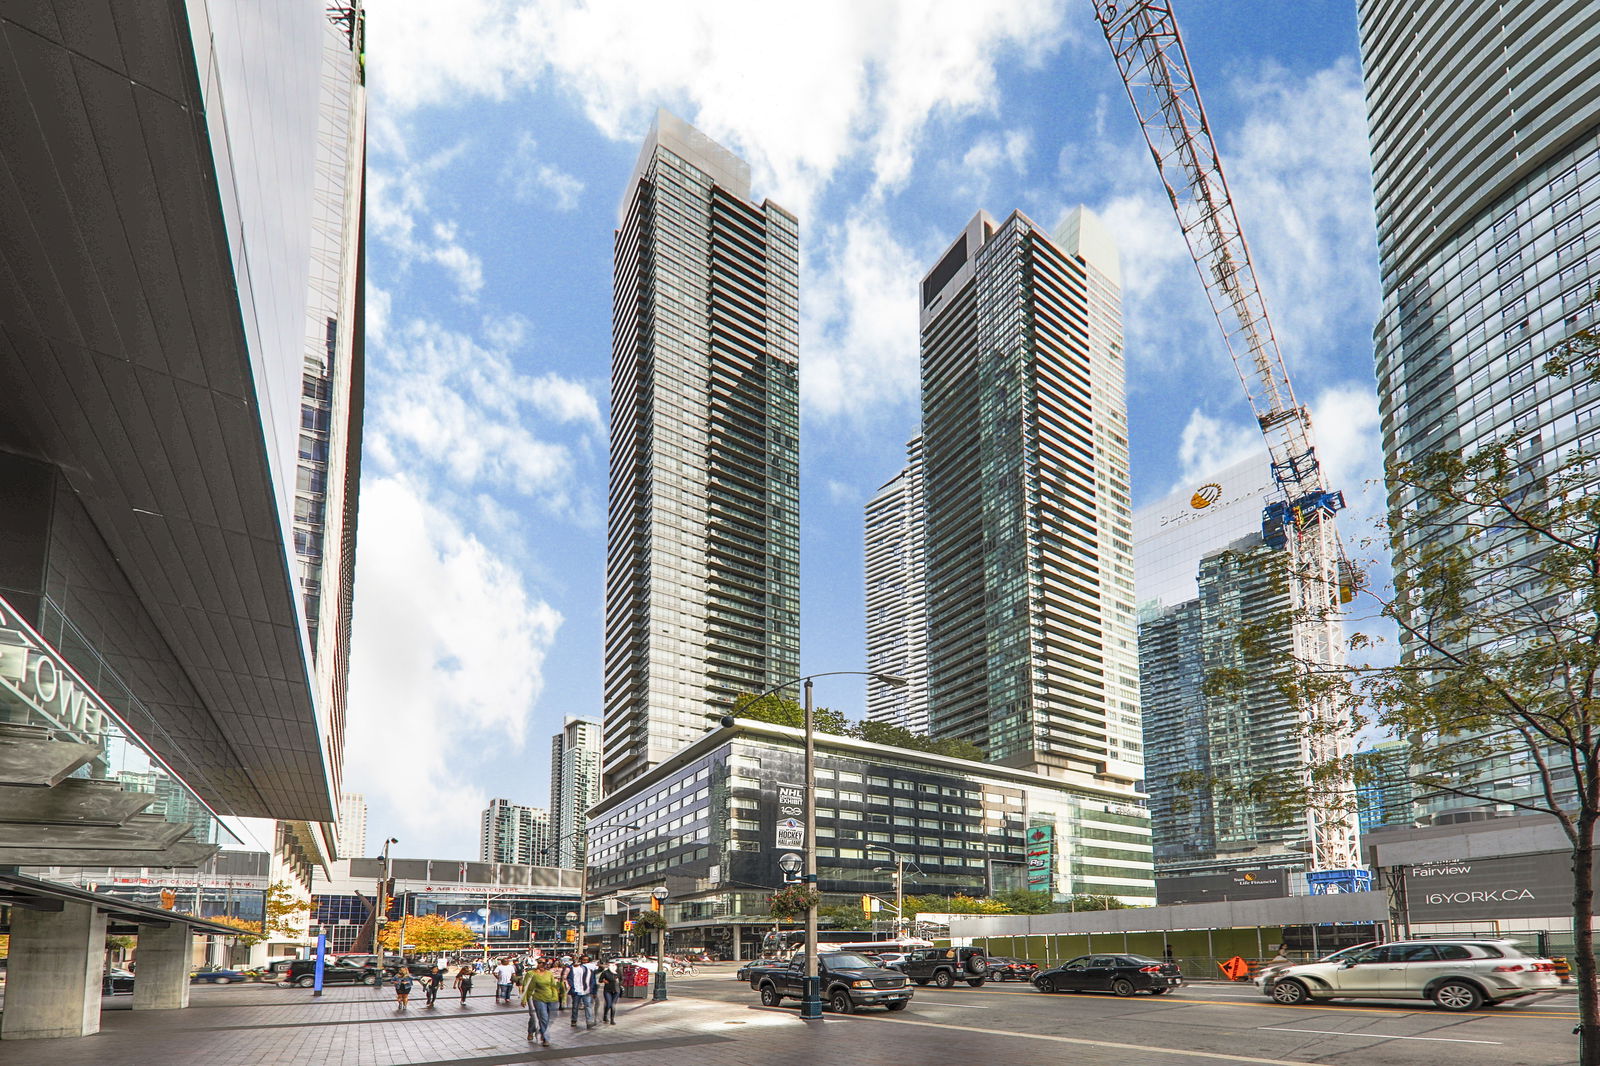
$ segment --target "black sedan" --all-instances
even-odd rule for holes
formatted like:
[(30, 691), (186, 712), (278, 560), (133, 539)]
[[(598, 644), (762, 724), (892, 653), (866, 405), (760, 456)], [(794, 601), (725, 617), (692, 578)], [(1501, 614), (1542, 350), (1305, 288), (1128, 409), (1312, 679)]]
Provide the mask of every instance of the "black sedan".
[(988, 960), (988, 976), (990, 980), (1001, 981), (1015, 980), (1030, 981), (1039, 970), (1038, 966), (1024, 960), (999, 956), (990, 956)]
[(134, 974), (127, 970), (118, 968), (109, 968), (103, 972), (102, 987), (102, 995), (116, 995), (133, 994)]
[(1160, 995), (1182, 985), (1181, 971), (1175, 963), (1136, 955), (1085, 955), (1073, 959), (1057, 967), (1038, 973), (1033, 979), (1034, 986), (1044, 992), (1108, 991), (1125, 998), (1143, 990)]

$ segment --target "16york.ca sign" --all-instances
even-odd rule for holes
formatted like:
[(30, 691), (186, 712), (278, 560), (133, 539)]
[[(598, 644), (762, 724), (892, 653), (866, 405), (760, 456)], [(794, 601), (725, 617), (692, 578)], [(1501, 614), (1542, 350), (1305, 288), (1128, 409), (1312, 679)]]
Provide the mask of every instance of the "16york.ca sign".
[(1551, 852), (1525, 855), (1445, 861), (1408, 867), (1406, 874), (1407, 897), (1412, 922), (1475, 920), (1554, 916), (1571, 911), (1571, 873), (1567, 855)]

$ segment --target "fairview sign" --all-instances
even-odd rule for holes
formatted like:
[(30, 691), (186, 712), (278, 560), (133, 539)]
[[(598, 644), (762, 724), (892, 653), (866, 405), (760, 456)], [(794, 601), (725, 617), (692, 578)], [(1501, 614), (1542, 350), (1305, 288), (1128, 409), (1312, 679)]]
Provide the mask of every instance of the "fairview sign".
[(1572, 895), (1570, 860), (1563, 853), (1547, 853), (1445, 861), (1409, 866), (1406, 871), (1407, 906), (1412, 922), (1430, 922), (1553, 916), (1569, 913)]

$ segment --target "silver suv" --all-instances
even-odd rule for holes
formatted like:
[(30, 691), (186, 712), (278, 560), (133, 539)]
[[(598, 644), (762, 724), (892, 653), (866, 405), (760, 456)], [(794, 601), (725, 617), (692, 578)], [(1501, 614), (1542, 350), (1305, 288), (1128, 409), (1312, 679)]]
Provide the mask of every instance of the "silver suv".
[(1559, 979), (1554, 962), (1522, 954), (1511, 940), (1495, 939), (1403, 940), (1373, 946), (1337, 958), (1286, 967), (1264, 985), (1264, 991), (1276, 1002), (1287, 1005), (1338, 998), (1428, 998), (1443, 1010), (1464, 1011), (1558, 988)]

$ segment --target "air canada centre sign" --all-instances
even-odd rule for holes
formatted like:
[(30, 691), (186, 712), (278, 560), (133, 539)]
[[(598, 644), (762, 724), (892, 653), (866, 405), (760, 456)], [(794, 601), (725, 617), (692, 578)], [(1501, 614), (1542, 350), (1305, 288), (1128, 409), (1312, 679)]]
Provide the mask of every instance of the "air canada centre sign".
[(1407, 867), (1406, 875), (1407, 903), (1412, 922), (1439, 922), (1556, 916), (1570, 913), (1572, 890), (1569, 858), (1561, 852), (1435, 862)]

